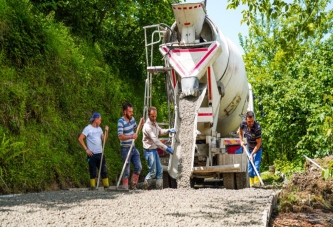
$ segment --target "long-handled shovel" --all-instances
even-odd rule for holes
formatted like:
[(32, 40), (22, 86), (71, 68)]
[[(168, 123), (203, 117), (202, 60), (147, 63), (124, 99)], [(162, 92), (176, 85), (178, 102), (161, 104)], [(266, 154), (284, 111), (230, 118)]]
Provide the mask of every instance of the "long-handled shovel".
[(243, 148), (244, 148), (249, 160), (250, 160), (251, 163), (259, 179), (262, 186), (264, 186), (264, 184), (261, 177), (260, 176), (254, 164), (252, 159), (250, 159), (250, 155), (249, 155), (246, 145), (244, 145)]
[(108, 132), (108, 128), (105, 128), (105, 134), (103, 142), (102, 153), (100, 161), (99, 171), (98, 176), (98, 180), (96, 185), (96, 189), (98, 189), (100, 180), (101, 171), (103, 159), (105, 144), (105, 140), (106, 142)]
[[(129, 150), (125, 161), (120, 175), (119, 179), (117, 183), (116, 189), (118, 189), (119, 185), (121, 180), (126, 166), (131, 152), (135, 142), (135, 139), (133, 139)], [(140, 129), (143, 122), (143, 118), (141, 118), (140, 121), (139, 126), (137, 128), (136, 133), (138, 133), (139, 129)]]

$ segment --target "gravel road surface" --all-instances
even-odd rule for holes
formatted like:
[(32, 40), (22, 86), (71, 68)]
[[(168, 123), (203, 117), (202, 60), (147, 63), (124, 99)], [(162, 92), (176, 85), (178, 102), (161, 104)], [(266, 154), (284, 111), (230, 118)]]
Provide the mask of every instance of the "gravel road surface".
[(276, 191), (270, 190), (248, 188), (240, 190), (214, 189), (174, 189), (152, 190), (148, 191), (140, 190), (126, 192), (116, 191), (106, 191), (102, 190), (90, 191), (83, 189), (68, 190), (47, 192), (0, 196), (0, 226), (98, 226), (160, 226), (211, 226), (244, 226), (248, 227), (255, 226), (267, 226), (267, 221), (270, 215), (272, 203), (276, 197)]

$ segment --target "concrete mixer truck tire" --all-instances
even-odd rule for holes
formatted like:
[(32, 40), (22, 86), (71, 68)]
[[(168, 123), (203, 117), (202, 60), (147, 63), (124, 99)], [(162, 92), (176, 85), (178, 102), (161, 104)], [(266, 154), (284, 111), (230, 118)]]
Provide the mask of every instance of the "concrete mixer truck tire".
[(246, 172), (228, 173), (224, 173), (223, 176), (223, 186), (227, 189), (241, 189), (248, 188), (249, 186), (249, 182), (248, 173), (246, 170)]
[(248, 188), (248, 173), (246, 172), (239, 172), (237, 173), (224, 173), (223, 176), (223, 184), (226, 189), (241, 189)]
[(223, 173), (223, 184), (224, 188), (229, 189), (236, 189), (236, 186), (235, 173)]
[(249, 187), (249, 183), (248, 172), (242, 172), (238, 173), (234, 173), (236, 174), (236, 187), (237, 189), (241, 189), (248, 188)]
[(167, 172), (163, 172), (163, 188), (177, 188), (177, 181), (171, 177), (169, 175)]
[(171, 177), (169, 175), (169, 182), (170, 188), (177, 188), (177, 181)]

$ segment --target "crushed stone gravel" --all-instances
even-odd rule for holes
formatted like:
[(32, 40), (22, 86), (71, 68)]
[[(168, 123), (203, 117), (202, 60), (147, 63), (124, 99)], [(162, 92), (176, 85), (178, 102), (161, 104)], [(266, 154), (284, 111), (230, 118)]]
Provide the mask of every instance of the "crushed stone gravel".
[(80, 189), (14, 195), (0, 196), (0, 226), (97, 226), (173, 226), (244, 226), (248, 227), (255, 226), (266, 226), (273, 199), (276, 191), (249, 188), (240, 190), (214, 189), (174, 189), (152, 190), (148, 191), (140, 190), (126, 192), (97, 190), (91, 191)]

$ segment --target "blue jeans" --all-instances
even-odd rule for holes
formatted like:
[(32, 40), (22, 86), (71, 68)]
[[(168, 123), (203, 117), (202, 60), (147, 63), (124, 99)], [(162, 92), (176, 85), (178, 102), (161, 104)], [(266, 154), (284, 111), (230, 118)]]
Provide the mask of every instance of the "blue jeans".
[[(259, 175), (260, 175), (260, 167), (262, 155), (262, 148), (260, 148), (253, 156), (253, 162)], [(248, 161), (248, 169), (249, 177), (252, 178), (256, 176), (257, 176), (257, 175), (250, 161)], [(251, 154), (253, 150), (248, 150), (249, 155), (251, 155)]]
[(148, 150), (144, 149), (144, 154), (145, 158), (147, 161), (149, 173), (146, 175), (145, 180), (156, 179), (162, 179), (163, 169), (159, 156), (156, 149), (154, 149)]
[[(133, 146), (124, 171), (122, 179), (128, 179), (130, 175), (130, 162), (133, 164), (134, 168), (134, 173), (139, 175), (141, 173), (142, 167), (140, 158), (140, 154), (137, 149)], [(125, 162), (126, 158), (129, 151), (130, 147), (121, 147), (121, 153), (123, 165)]]

